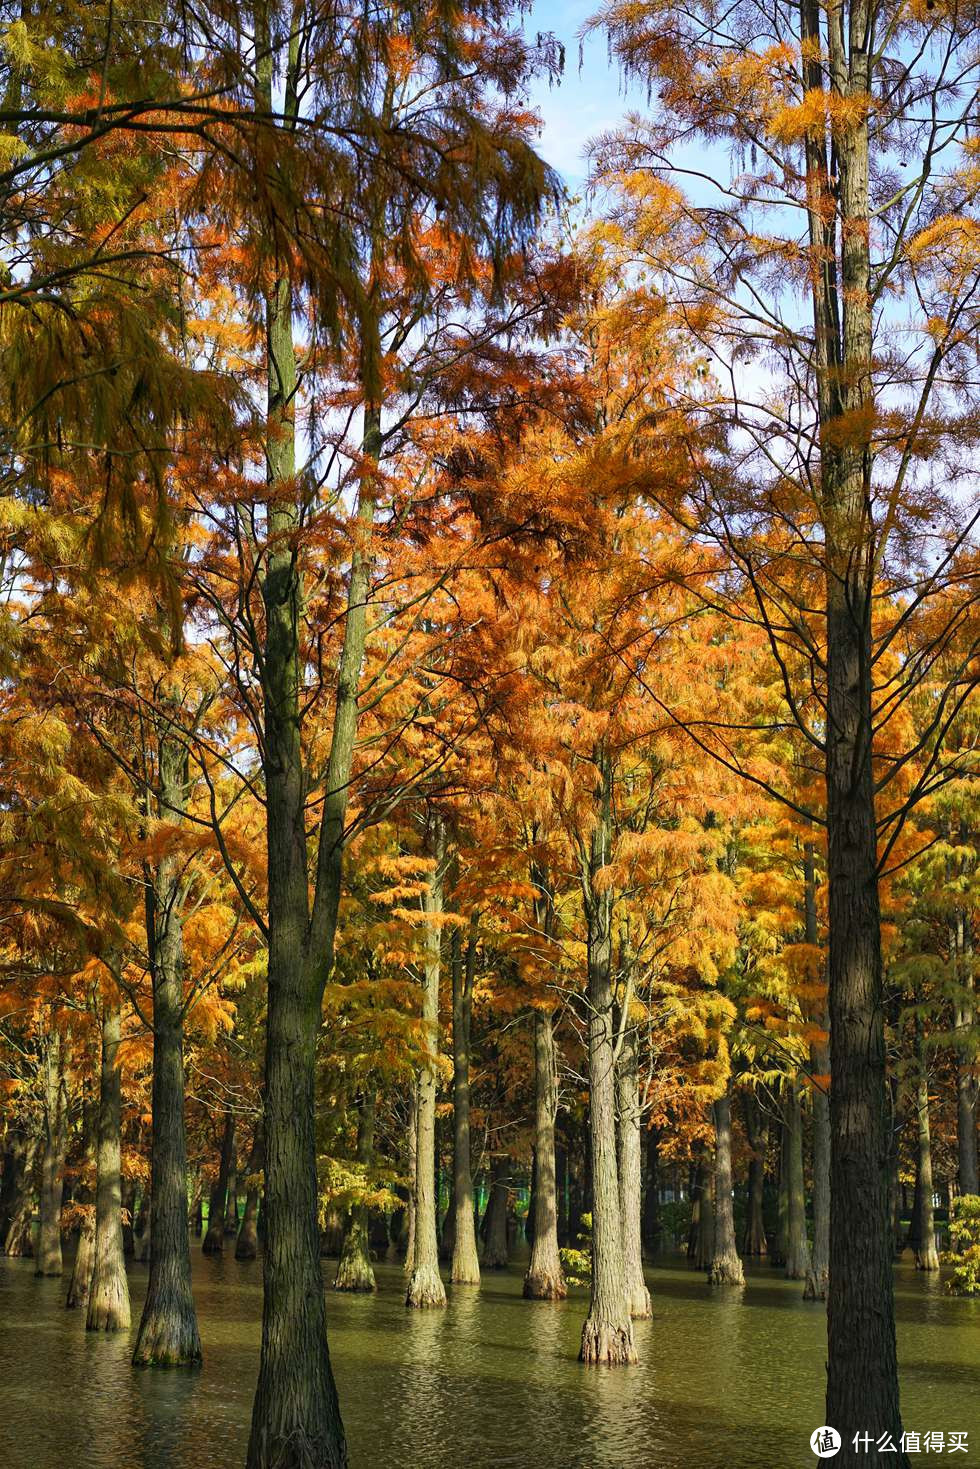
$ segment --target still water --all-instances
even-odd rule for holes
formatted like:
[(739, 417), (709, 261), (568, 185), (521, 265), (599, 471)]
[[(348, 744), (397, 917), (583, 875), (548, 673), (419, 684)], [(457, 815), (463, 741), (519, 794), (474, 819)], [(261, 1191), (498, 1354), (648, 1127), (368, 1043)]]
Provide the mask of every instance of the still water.
[[(790, 1469), (818, 1463), (809, 1452), (810, 1431), (823, 1422), (824, 1326), (822, 1307), (802, 1302), (800, 1288), (764, 1266), (752, 1270), (744, 1293), (717, 1294), (679, 1261), (650, 1271), (655, 1316), (635, 1329), (642, 1365), (621, 1371), (584, 1371), (575, 1361), (586, 1293), (575, 1289), (564, 1304), (522, 1301), (520, 1273), (489, 1276), (482, 1288), (455, 1288), (446, 1312), (418, 1313), (403, 1309), (400, 1270), (382, 1266), (377, 1297), (327, 1296), (331, 1345), (354, 1469), (656, 1469)], [(34, 1279), (31, 1263), (0, 1258), (0, 1469), (232, 1469), (242, 1465), (258, 1356), (262, 1266), (204, 1256), (194, 1248), (195, 1289), (206, 1362), (201, 1373), (133, 1372), (128, 1338), (87, 1336), (82, 1317), (63, 1308), (65, 1282)], [(967, 1431), (970, 1452), (951, 1457), (952, 1465), (980, 1465), (980, 1300), (950, 1299), (938, 1283), (903, 1266), (896, 1273), (904, 1426), (920, 1431)], [(145, 1290), (146, 1266), (130, 1267), (135, 1322)], [(934, 1453), (911, 1462), (936, 1463)]]

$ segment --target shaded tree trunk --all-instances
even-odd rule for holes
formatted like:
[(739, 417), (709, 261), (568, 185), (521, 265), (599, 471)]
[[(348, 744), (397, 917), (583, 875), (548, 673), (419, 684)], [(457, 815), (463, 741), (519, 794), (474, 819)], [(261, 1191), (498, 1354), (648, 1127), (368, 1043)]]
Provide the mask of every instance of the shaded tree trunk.
[(663, 1227), (660, 1204), (659, 1129), (655, 1127), (649, 1129), (647, 1133), (646, 1166), (646, 1185), (643, 1210), (643, 1245), (652, 1257), (660, 1255), (663, 1245)]
[(708, 1272), (710, 1283), (720, 1285), (744, 1285), (744, 1272), (736, 1245), (732, 1190), (730, 1085), (728, 1090), (712, 1104), (715, 1133), (715, 1201), (713, 1250)]
[(97, 1110), (86, 1100), (83, 1117), (84, 1145), (80, 1179), (73, 1198), (74, 1203), (83, 1207), (85, 1211), (78, 1238), (66, 1300), (66, 1308), (73, 1309), (86, 1306), (92, 1279), (95, 1237), (95, 1214), (93, 1181), (96, 1163)]
[(125, 1265), (122, 1225), (121, 1152), (122, 1101), (121, 1078), (118, 1055), (121, 1038), (121, 1014), (118, 993), (106, 993), (102, 1005), (101, 1061), (96, 1170), (96, 1204), (93, 1272), (86, 1324), (88, 1330), (128, 1330), (131, 1322), (130, 1297)]
[(257, 1221), (261, 1191), (261, 1175), (263, 1167), (263, 1145), (262, 1140), (263, 1126), (261, 1116), (255, 1123), (252, 1145), (247, 1167), (246, 1194), (245, 1206), (236, 1241), (235, 1258), (239, 1260), (256, 1259), (258, 1247)]
[[(147, 926), (153, 998), (153, 1047), (151, 1189), (154, 1213), (154, 1235), (147, 1289), (133, 1356), (133, 1365), (171, 1367), (200, 1365), (202, 1354), (192, 1290), (187, 1211), (187, 1168), (184, 1099), (183, 1026), (184, 1019), (183, 984), (184, 963), (179, 874), (174, 856), (162, 857), (152, 881), (147, 883)], [(161, 802), (170, 812), (181, 810), (187, 794), (186, 757), (174, 740), (162, 739), (160, 747)]]
[(419, 1070), (417, 1110), (417, 1142), (415, 1180), (414, 1247), (411, 1272), (406, 1295), (406, 1306), (417, 1308), (441, 1307), (446, 1304), (445, 1290), (439, 1272), (435, 1184), (435, 1138), (438, 1043), (439, 985), (441, 966), (441, 918), (443, 911), (443, 869), (445, 857), (445, 839), (441, 816), (431, 817), (430, 854), (437, 862), (424, 897), (424, 910), (429, 920), (426, 926), (426, 950), (422, 994), (422, 1021), (426, 1053)]
[(794, 1076), (788, 1079), (784, 1093), (786, 1205), (785, 1273), (787, 1278), (805, 1280), (811, 1264), (807, 1235), (804, 1178), (802, 1113), (798, 1080)]
[(229, 1111), (225, 1115), (218, 1172), (210, 1194), (208, 1226), (203, 1242), (202, 1249), (205, 1254), (221, 1253), (224, 1247), (225, 1219), (230, 1177), (234, 1171), (236, 1123), (235, 1113)]
[(961, 996), (955, 1010), (955, 1024), (959, 1042), (956, 1052), (957, 1136), (958, 1179), (960, 1194), (980, 1195), (980, 1173), (978, 1169), (978, 1145), (977, 1134), (979, 1085), (977, 1070), (978, 1061), (975, 1034), (976, 1015), (974, 1001), (973, 946), (969, 915), (960, 908), (955, 919), (952, 940), (955, 963), (955, 977)]
[(747, 1205), (742, 1247), (742, 1254), (748, 1257), (760, 1257), (768, 1253), (764, 1216), (764, 1198), (768, 1127), (754, 1094), (743, 1090), (742, 1097), (743, 1118), (750, 1154), (747, 1187)]
[(638, 1091), (636, 1037), (627, 1020), (627, 1027), (622, 1035), (616, 1075), (618, 1122), (618, 1168), (625, 1292), (630, 1316), (635, 1319), (645, 1319), (651, 1315), (650, 1295), (643, 1273), (641, 1227), (641, 1118)]
[(64, 1042), (52, 1018), (52, 1027), (45, 1046), (43, 1069), (44, 1131), (39, 1198), (40, 1222), (36, 1257), (36, 1274), (40, 1276), (61, 1276), (63, 1269), (61, 1222), (65, 1163), (68, 1139), (68, 1101), (64, 1070)]
[(471, 915), (465, 957), (462, 953), (458, 931), (453, 932), (452, 968), (453, 1038), (453, 1109), (454, 1209), (451, 1278), (452, 1283), (480, 1283), (480, 1269), (477, 1245), (471, 1155), (470, 1116), (470, 1077), (469, 1073), (472, 1001), (477, 949), (478, 916), (474, 911)]
[[(334, 1283), (334, 1289), (355, 1292), (372, 1292), (378, 1287), (370, 1257), (368, 1205), (359, 1202), (350, 1208), (338, 1269)], [(358, 1110), (357, 1147), (356, 1152), (357, 1160), (365, 1172), (365, 1183), (374, 1159), (375, 1095), (371, 1093), (361, 1099)]]
[[(829, 1276), (830, 1194), (830, 1137), (829, 1084), (830, 1056), (827, 1041), (811, 1041), (810, 1060), (814, 1081), (812, 1086), (813, 1114), (813, 1244), (805, 1280), (804, 1299), (826, 1299)], [(804, 883), (805, 935), (807, 943), (816, 948), (819, 940), (817, 917), (815, 858), (813, 845), (807, 842), (804, 847)], [(822, 1029), (827, 1030), (827, 1018), (825, 1014), (819, 1017)]]
[(551, 1011), (534, 1010), (535, 1109), (535, 1184), (533, 1192), (534, 1217), (531, 1256), (523, 1287), (524, 1297), (557, 1300), (565, 1297), (567, 1289), (559, 1256), (555, 1145), (555, 1119), (557, 1104), (553, 1028)]
[(492, 1160), (490, 1190), (485, 1219), (483, 1258), (483, 1268), (495, 1270), (507, 1268), (508, 1258), (507, 1205), (511, 1174), (511, 1161), (508, 1155), (497, 1155)]
[(4, 1245), (4, 1253), (11, 1257), (32, 1258), (34, 1253), (33, 1232), (33, 1221), (36, 1191), (36, 1176), (41, 1146), (38, 1136), (29, 1136), (24, 1140), (23, 1164), (11, 1209)]
[(916, 1095), (916, 1177), (913, 1213), (913, 1243), (916, 1269), (924, 1271), (939, 1270), (939, 1261), (936, 1249), (933, 1196), (934, 1190), (932, 1166), (928, 1081), (928, 1072), (925, 1058), (921, 1019), (917, 1016), (916, 1029), (918, 1071)]

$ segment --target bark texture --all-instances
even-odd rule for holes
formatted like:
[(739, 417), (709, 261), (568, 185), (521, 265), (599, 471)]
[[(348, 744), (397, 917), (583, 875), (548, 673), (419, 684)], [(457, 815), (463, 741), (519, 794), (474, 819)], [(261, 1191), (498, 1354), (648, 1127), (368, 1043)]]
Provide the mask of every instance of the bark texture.
[[(369, 1229), (369, 1212), (366, 1204), (360, 1203), (352, 1206), (349, 1212), (339, 1264), (334, 1283), (334, 1289), (355, 1292), (371, 1292), (378, 1288), (370, 1256)], [(356, 1155), (358, 1162), (365, 1171), (365, 1179), (373, 1163), (376, 1098), (372, 1093), (362, 1098), (359, 1105)]]
[(39, 1197), (39, 1225), (35, 1273), (40, 1276), (61, 1276), (63, 1268), (61, 1220), (65, 1164), (68, 1140), (68, 1097), (64, 1069), (64, 1042), (52, 1018), (52, 1025), (45, 1047), (42, 1073), (44, 1108), (44, 1128)]
[(618, 1121), (618, 1164), (625, 1292), (630, 1316), (635, 1319), (645, 1319), (651, 1315), (650, 1293), (644, 1277), (642, 1255), (642, 1218), (641, 1119), (638, 1090), (636, 1035), (626, 1019), (626, 1028), (621, 1037), (616, 1077)]
[(454, 1204), (453, 1239), (450, 1279), (455, 1284), (479, 1284), (480, 1270), (476, 1233), (475, 1208), (471, 1158), (470, 1113), (470, 1050), (472, 999), (477, 953), (478, 915), (474, 912), (471, 916), (465, 954), (462, 953), (458, 930), (453, 933), (452, 972), (453, 1033), (453, 1125)]
[(534, 1214), (531, 1256), (523, 1287), (524, 1297), (557, 1300), (565, 1297), (567, 1290), (559, 1253), (555, 1145), (555, 1117), (557, 1109), (557, 1097), (552, 1014), (546, 1010), (535, 1010), (534, 1015), (535, 1102), (535, 1185), (533, 1193)]
[(224, 1247), (225, 1225), (230, 1181), (234, 1168), (235, 1153), (236, 1119), (234, 1113), (229, 1111), (225, 1115), (222, 1131), (222, 1141), (218, 1171), (210, 1193), (208, 1227), (202, 1245), (203, 1252), (207, 1254), (222, 1253)]
[(718, 1285), (744, 1285), (744, 1273), (742, 1263), (737, 1251), (732, 1191), (731, 1132), (731, 1111), (730, 1090), (726, 1092), (713, 1103), (713, 1116), (715, 1132), (715, 1202), (713, 1251), (708, 1273), (710, 1283)]
[(131, 1309), (122, 1233), (121, 1138), (122, 1094), (118, 1052), (121, 1040), (121, 1015), (118, 993), (105, 994), (102, 1007), (100, 1086), (96, 1166), (96, 1200), (93, 1271), (86, 1323), (87, 1330), (127, 1331), (131, 1323)]

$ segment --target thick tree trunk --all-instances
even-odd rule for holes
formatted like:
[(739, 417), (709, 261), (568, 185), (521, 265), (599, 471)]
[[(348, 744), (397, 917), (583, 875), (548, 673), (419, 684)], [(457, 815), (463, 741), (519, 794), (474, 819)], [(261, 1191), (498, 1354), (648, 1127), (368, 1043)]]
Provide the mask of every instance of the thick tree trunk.
[[(153, 1243), (147, 1291), (133, 1355), (133, 1365), (171, 1367), (200, 1365), (202, 1354), (192, 1290), (187, 1211), (187, 1172), (184, 1100), (183, 1029), (183, 954), (179, 876), (174, 857), (163, 857), (148, 892), (147, 934), (150, 948), (153, 1009), (152, 1154)], [(173, 741), (162, 740), (160, 755), (162, 799), (171, 810), (181, 810), (186, 786), (185, 758)]]
[(23, 1164), (11, 1209), (4, 1245), (4, 1253), (11, 1257), (32, 1258), (34, 1253), (33, 1225), (36, 1191), (36, 1176), (41, 1144), (38, 1136), (29, 1136), (24, 1143)]
[(426, 926), (426, 953), (422, 992), (422, 1024), (426, 1051), (420, 1067), (417, 1098), (417, 1139), (415, 1180), (414, 1247), (411, 1272), (406, 1295), (406, 1306), (416, 1308), (443, 1307), (446, 1303), (446, 1294), (439, 1272), (435, 1178), (435, 1139), (438, 1041), (439, 994), (443, 901), (443, 870), (445, 855), (445, 840), (441, 816), (431, 817), (430, 852), (436, 863), (425, 894), (424, 909), (429, 920)]
[[(378, 1287), (370, 1257), (369, 1230), (369, 1211), (366, 1204), (360, 1202), (350, 1209), (337, 1273), (334, 1283), (334, 1289), (355, 1292), (372, 1292)], [(376, 1097), (371, 1093), (362, 1098), (359, 1104), (356, 1154), (358, 1162), (365, 1171), (365, 1180), (374, 1160), (374, 1134)]]
[(764, 1197), (768, 1128), (766, 1119), (762, 1116), (755, 1096), (746, 1091), (742, 1093), (743, 1117), (750, 1154), (747, 1188), (747, 1205), (742, 1247), (742, 1254), (747, 1257), (762, 1257), (768, 1252), (764, 1216)]
[(61, 1222), (65, 1163), (68, 1139), (68, 1100), (64, 1073), (63, 1040), (52, 1019), (52, 1027), (46, 1043), (43, 1066), (44, 1106), (44, 1132), (39, 1201), (40, 1223), (36, 1259), (36, 1274), (40, 1276), (61, 1276), (63, 1269)]
[(524, 1297), (555, 1300), (564, 1298), (567, 1293), (559, 1252), (556, 1185), (555, 1122), (557, 1099), (552, 1015), (550, 1011), (534, 1010), (535, 1105), (535, 1186), (533, 1192), (534, 1217), (531, 1256), (523, 1287)]
[(628, 1023), (622, 1036), (616, 1074), (618, 1122), (618, 1170), (625, 1292), (630, 1316), (635, 1319), (645, 1319), (651, 1315), (650, 1295), (643, 1273), (641, 1227), (641, 1118), (638, 1090), (636, 1035)]
[(0, 1190), (0, 1250), (5, 1251), (12, 1223), (19, 1210), (26, 1183), (30, 1188), (34, 1154), (29, 1137), (19, 1127), (9, 1131), (4, 1157), (4, 1167), (2, 1183)]
[(258, 1249), (258, 1235), (257, 1222), (261, 1192), (261, 1175), (263, 1167), (263, 1145), (262, 1140), (263, 1126), (261, 1116), (255, 1123), (252, 1146), (247, 1167), (246, 1192), (246, 1202), (236, 1241), (235, 1258), (239, 1260), (251, 1260), (256, 1258)]
[(786, 1160), (786, 1189), (787, 1209), (785, 1255), (785, 1273), (787, 1278), (805, 1280), (811, 1265), (807, 1234), (803, 1152), (803, 1134), (801, 1101), (798, 1081), (794, 1075), (787, 1080), (784, 1096), (784, 1105)]
[(84, 1214), (78, 1238), (66, 1300), (66, 1307), (70, 1309), (86, 1307), (92, 1279), (95, 1237), (95, 1188), (97, 1109), (86, 1101), (83, 1117), (84, 1147), (79, 1179), (73, 1195), (73, 1203), (84, 1208)]
[(626, 1289), (617, 1167), (613, 992), (611, 983), (613, 895), (608, 884), (596, 889), (595, 878), (610, 862), (612, 827), (612, 768), (606, 751), (596, 753), (599, 776), (596, 819), (591, 838), (587, 870), (583, 872), (583, 894), (587, 925), (588, 1068), (590, 1101), (590, 1144), (593, 1200), (592, 1274), (589, 1310), (582, 1332), (580, 1360), (587, 1364), (628, 1364), (637, 1360)]
[(720, 1285), (744, 1285), (744, 1272), (736, 1245), (732, 1190), (731, 1136), (731, 1116), (730, 1089), (713, 1103), (713, 1116), (715, 1132), (715, 1199), (713, 1251), (708, 1273), (710, 1283)]
[(96, 1168), (96, 1200), (94, 1265), (86, 1324), (88, 1330), (128, 1330), (131, 1323), (130, 1297), (125, 1265), (122, 1228), (121, 1150), (122, 1103), (121, 1078), (118, 1055), (121, 1038), (121, 1014), (118, 994), (105, 994), (102, 1005), (101, 1067)]
[(509, 1155), (497, 1155), (492, 1160), (490, 1193), (485, 1218), (483, 1261), (484, 1268), (494, 1270), (507, 1268), (508, 1260), (507, 1206), (511, 1177), (511, 1161)]
[(210, 1193), (208, 1226), (201, 1249), (207, 1254), (221, 1253), (224, 1247), (225, 1219), (230, 1177), (234, 1171), (236, 1123), (235, 1113), (229, 1111), (225, 1115), (218, 1172)]
[(458, 932), (454, 932), (452, 965), (453, 1041), (454, 1197), (453, 1241), (450, 1279), (454, 1284), (478, 1284), (481, 1278), (477, 1245), (471, 1156), (470, 1117), (470, 1076), (469, 1072), (472, 998), (477, 952), (478, 917), (475, 911), (471, 916), (465, 956), (461, 952)]

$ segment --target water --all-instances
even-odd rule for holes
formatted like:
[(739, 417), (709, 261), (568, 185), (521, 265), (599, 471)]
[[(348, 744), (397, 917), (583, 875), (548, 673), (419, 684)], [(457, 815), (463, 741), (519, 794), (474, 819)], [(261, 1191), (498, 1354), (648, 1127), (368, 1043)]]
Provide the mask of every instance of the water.
[[(810, 1464), (809, 1432), (823, 1422), (824, 1310), (801, 1300), (801, 1287), (763, 1266), (751, 1270), (744, 1294), (711, 1294), (702, 1276), (679, 1263), (650, 1271), (655, 1316), (635, 1326), (641, 1366), (622, 1370), (585, 1370), (575, 1361), (586, 1293), (577, 1289), (561, 1304), (522, 1301), (520, 1273), (489, 1277), (481, 1288), (454, 1288), (446, 1312), (406, 1312), (399, 1269), (382, 1266), (377, 1297), (327, 1295), (331, 1346), (354, 1469), (496, 1469), (788, 1469)], [(4, 1469), (62, 1469), (78, 1462), (94, 1469), (241, 1469), (257, 1366), (261, 1297), (261, 1265), (204, 1257), (194, 1249), (195, 1288), (206, 1361), (202, 1373), (133, 1372), (128, 1339), (85, 1334), (83, 1317), (62, 1306), (67, 1282), (34, 1279), (31, 1263), (0, 1258), (0, 1466)], [(951, 1464), (980, 1466), (980, 1301), (949, 1298), (938, 1282), (902, 1266), (895, 1277), (905, 1428), (968, 1432), (970, 1449)], [(147, 1267), (131, 1268), (134, 1320), (139, 1320)]]

